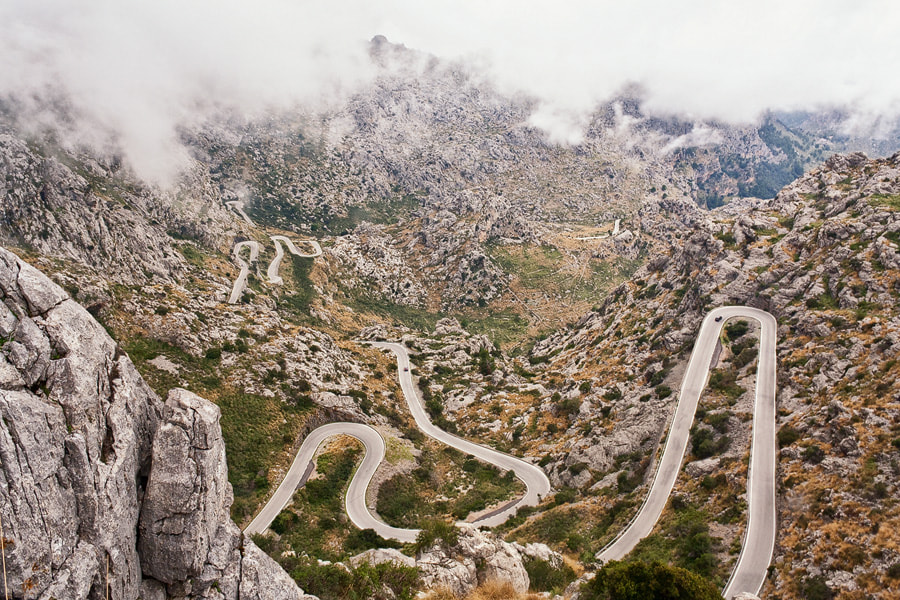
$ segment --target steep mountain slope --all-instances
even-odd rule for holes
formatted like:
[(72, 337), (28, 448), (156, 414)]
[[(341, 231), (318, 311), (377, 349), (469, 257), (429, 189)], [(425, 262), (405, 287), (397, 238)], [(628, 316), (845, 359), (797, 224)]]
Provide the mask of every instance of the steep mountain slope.
[(304, 596), (287, 574), (242, 534), (228, 516), (233, 493), (226, 477), (225, 450), (219, 425), (219, 408), (185, 390), (173, 390), (164, 405), (143, 381), (132, 364), (101, 326), (57, 285), (7, 251), (0, 248), (0, 283), (3, 347), (0, 353), (2, 429), (0, 433), (0, 512), (4, 526), (4, 590), (17, 598), (218, 598), (299, 599)]
[[(773, 598), (807, 597), (810, 589), (830, 589), (844, 597), (882, 597), (896, 586), (896, 511), (889, 499), (895, 492), (898, 403), (897, 375), (900, 215), (900, 155), (878, 161), (852, 155), (835, 157), (779, 193), (773, 201), (729, 205), (708, 214), (670, 255), (657, 257), (569, 331), (561, 331), (536, 345), (530, 356), (535, 377), (560, 396), (542, 407), (559, 414), (564, 404), (572, 404), (549, 453), (548, 469), (556, 478), (588, 491), (612, 490), (609, 500), (586, 492), (578, 510), (591, 512), (597, 502), (627, 519), (627, 492), (645, 478), (653, 459), (640, 461), (655, 446), (673, 408), (681, 370), (702, 316), (711, 305), (745, 304), (766, 309), (779, 319), (778, 368), (779, 461), (779, 529), (773, 573), (764, 595)], [(706, 400), (702, 402), (685, 471), (660, 537), (638, 548), (638, 555), (650, 557), (694, 510), (712, 521), (709, 534), (723, 538), (717, 553), (726, 564), (740, 538), (739, 504), (745, 484), (755, 353), (752, 327), (729, 325)]]
[[(373, 86), (328, 114), (282, 113), (252, 122), (226, 117), (181, 134), (193, 157), (189, 172), (173, 191), (145, 187), (114, 159), (65, 149), (6, 125), (0, 138), (1, 240), (44, 270), (99, 318), (158, 395), (178, 385), (209, 398), (220, 406), (237, 522), (246, 522), (279, 480), (302, 434), (325, 421), (350, 420), (377, 425), (398, 459), (383, 476), (386, 510), (401, 518), (460, 518), (507, 500), (515, 487), (496, 473), (420, 439), (402, 403), (389, 358), (353, 343), (360, 335), (404, 340), (434, 419), (470, 437), (541, 462), (559, 492), (534, 512), (525, 511), (504, 529), (512, 540), (549, 542), (573, 564), (591, 565), (597, 552), (633, 515), (655, 461), (699, 321), (710, 307), (730, 302), (760, 306), (779, 317), (782, 534), (768, 595), (801, 598), (826, 585), (852, 598), (896, 587), (893, 487), (896, 393), (898, 195), (897, 158), (869, 160), (859, 154), (833, 158), (768, 201), (739, 199), (707, 212), (730, 196), (767, 195), (844, 141), (828, 138), (829, 125), (773, 115), (757, 126), (738, 127), (643, 115), (639, 98), (629, 94), (598, 108), (581, 144), (557, 145), (531, 123), (535, 100), (501, 95), (473, 71), (376, 40), (371, 53), (383, 71)], [(675, 561), (723, 584), (741, 538), (755, 344), (753, 327), (728, 324), (709, 398), (702, 404), (686, 474), (659, 531), (637, 555)], [(379, 543), (338, 527), (340, 474), (353, 466), (353, 450), (338, 443), (322, 470), (335, 496), (313, 507), (303, 498), (266, 550), (315, 579), (318, 558), (336, 561)], [(276, 252), (271, 235), (320, 240), (324, 253), (316, 258), (284, 257), (276, 284), (265, 273)], [(238, 267), (231, 248), (242, 240), (262, 247), (238, 304), (226, 304)]]
[(152, 278), (171, 281), (183, 274), (183, 262), (174, 247), (174, 238), (191, 238), (208, 247), (224, 249), (227, 238), (236, 232), (229, 214), (208, 187), (192, 185), (188, 179), (182, 189), (163, 194), (145, 187), (115, 164), (104, 164), (89, 155), (76, 155), (49, 144), (28, 141), (5, 130), (0, 136), (0, 191), (4, 200), (0, 209), (0, 240), (39, 254), (68, 259), (120, 282), (135, 283)]

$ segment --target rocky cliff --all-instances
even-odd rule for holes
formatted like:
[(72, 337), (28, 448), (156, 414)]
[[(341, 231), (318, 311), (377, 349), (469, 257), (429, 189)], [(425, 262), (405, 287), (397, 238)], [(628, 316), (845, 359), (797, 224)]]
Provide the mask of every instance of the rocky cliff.
[(287, 574), (240, 532), (228, 515), (232, 499), (217, 406), (185, 390), (173, 390), (164, 404), (142, 379), (105, 330), (57, 285), (6, 250), (0, 248), (0, 337), (0, 500), (8, 593), (14, 598), (137, 598), (296, 599), (304, 596)]
[(123, 283), (143, 282), (152, 279), (170, 281), (184, 275), (184, 259), (175, 249), (174, 239), (192, 239), (207, 247), (227, 250), (238, 225), (204, 179), (186, 175), (181, 188), (164, 192), (153, 190), (136, 180), (117, 164), (59, 149), (50, 143), (29, 143), (21, 133), (7, 133), (5, 124), (0, 124), (0, 224), (0, 243), (29, 249), (35, 253), (73, 261), (102, 273), (106, 278)]

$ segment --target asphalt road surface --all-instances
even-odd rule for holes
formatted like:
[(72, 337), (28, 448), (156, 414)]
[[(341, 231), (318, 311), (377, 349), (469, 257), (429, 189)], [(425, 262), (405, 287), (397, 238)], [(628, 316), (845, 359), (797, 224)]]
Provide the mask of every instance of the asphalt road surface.
[(243, 209), (244, 204), (243, 201), (230, 201), (225, 203), (226, 205), (240, 215), (249, 226), (254, 226), (253, 222)]
[(276, 251), (276, 255), (270, 264), (267, 269), (267, 276), (271, 283), (275, 285), (279, 285), (283, 284), (283, 279), (278, 275), (284, 252), (281, 243), (283, 242), (291, 253), (299, 257), (314, 258), (322, 255), (322, 250), (318, 241), (314, 240), (304, 240), (303, 243), (307, 243), (311, 245), (313, 252), (308, 254), (300, 252), (291, 240), (284, 236), (278, 235), (270, 236), (275, 245)]
[(361, 464), (350, 482), (345, 499), (345, 509), (351, 521), (361, 529), (371, 528), (383, 537), (405, 542), (411, 542), (415, 540), (418, 530), (396, 528), (387, 525), (370, 512), (366, 504), (366, 490), (377, 468), (385, 457), (385, 444), (380, 434), (369, 426), (356, 423), (343, 422), (324, 425), (312, 431), (305, 439), (284, 479), (268, 502), (244, 531), (249, 535), (265, 531), (280, 512), (287, 506), (296, 490), (304, 484), (311, 471), (310, 467), (317, 448), (329, 437), (340, 435), (349, 435), (359, 440), (365, 445), (365, 455)]
[[(655, 478), (644, 504), (629, 526), (596, 557), (601, 561), (619, 560), (629, 553), (637, 543), (651, 532), (662, 513), (682, 465), (696, 408), (706, 383), (722, 327), (731, 317), (757, 320), (761, 325), (748, 488), (748, 523), (740, 556), (723, 594), (729, 600), (741, 592), (758, 594), (764, 582), (774, 549), (775, 529), (775, 353), (777, 322), (768, 312), (746, 307), (727, 306), (713, 309), (703, 321), (684, 378), (675, 414)], [(305, 440), (282, 484), (245, 531), (250, 534), (264, 531), (290, 500), (295, 490), (304, 483), (316, 449), (327, 437), (344, 434), (360, 439), (366, 447), (366, 454), (348, 489), (345, 508), (352, 522), (361, 528), (371, 528), (383, 537), (407, 542), (415, 539), (418, 530), (394, 528), (382, 522), (368, 510), (365, 501), (366, 489), (385, 452), (383, 439), (373, 428), (355, 423), (333, 423), (314, 430)], [(475, 521), (476, 525), (493, 526), (502, 523), (516, 512), (517, 507), (538, 504), (550, 491), (550, 484), (545, 474), (535, 465), (447, 433), (431, 424), (412, 378), (407, 350), (401, 344), (382, 342), (365, 342), (396, 353), (401, 387), (417, 425), (423, 433), (463, 452), (505, 470), (511, 470), (526, 484), (527, 492), (523, 498), (506, 504)]]
[[(249, 272), (249, 266), (257, 260), (259, 252), (259, 244), (255, 241), (245, 241), (237, 243), (234, 247), (233, 254), (236, 262), (240, 265), (241, 269), (238, 277), (235, 281), (228, 301), (229, 305), (237, 303), (246, 287), (247, 279)], [(250, 254), (249, 263), (240, 258), (240, 252), (245, 247), (250, 247)]]
[(770, 313), (749, 307), (727, 306), (713, 309), (703, 321), (683, 382), (673, 421), (655, 478), (644, 504), (630, 525), (608, 546), (596, 555), (599, 561), (619, 560), (629, 553), (639, 541), (649, 534), (661, 515), (682, 465), (694, 416), (701, 393), (705, 387), (721, 330), (727, 320), (736, 317), (757, 320), (761, 326), (750, 463), (748, 478), (748, 524), (740, 556), (723, 594), (727, 600), (742, 592), (758, 594), (764, 582), (774, 549), (775, 527), (775, 394), (776, 385), (775, 352), (777, 323)]
[(405, 347), (400, 344), (384, 342), (365, 342), (374, 346), (394, 352), (397, 356), (399, 379), (410, 410), (419, 429), (425, 434), (464, 453), (469, 454), (485, 462), (496, 466), (502, 470), (511, 470), (526, 486), (526, 493), (519, 501), (506, 505), (501, 511), (494, 511), (473, 522), (477, 525), (491, 527), (501, 524), (516, 513), (519, 506), (536, 506), (551, 490), (550, 481), (540, 468), (523, 460), (474, 443), (450, 434), (432, 424), (414, 384), (410, 370), (409, 356)]

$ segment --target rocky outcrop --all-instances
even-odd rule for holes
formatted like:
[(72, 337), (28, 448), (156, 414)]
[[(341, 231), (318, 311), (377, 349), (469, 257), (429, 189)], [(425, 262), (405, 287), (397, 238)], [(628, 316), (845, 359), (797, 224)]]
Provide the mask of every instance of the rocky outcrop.
[(152, 467), (140, 518), (140, 548), (144, 573), (169, 584), (198, 576), (220, 523), (226, 520), (232, 499), (227, 479), (224, 444), (221, 433), (218, 408), (186, 390), (177, 389), (170, 392), (165, 408), (165, 420), (156, 433), (153, 446)]
[(448, 588), (458, 597), (465, 596), (481, 583), (493, 580), (510, 582), (518, 593), (524, 593), (528, 591), (530, 580), (522, 561), (522, 557), (513, 545), (504, 541), (492, 534), (479, 531), (470, 525), (460, 525), (458, 542), (451, 548), (439, 543), (419, 553), (416, 559), (416, 565), (420, 571), (423, 587), (427, 589)]
[(4, 341), (0, 355), (0, 510), (4, 531), (8, 590), (17, 598), (103, 598), (198, 598), (299, 598), (302, 594), (286, 573), (243, 536), (227, 515), (231, 499), (216, 406), (184, 390), (173, 390), (165, 407), (103, 328), (58, 286), (7, 251), (0, 248), (0, 336)]
[(457, 597), (464, 597), (479, 585), (489, 581), (509, 582), (519, 594), (527, 592), (530, 582), (528, 574), (524, 567), (523, 558), (547, 560), (555, 567), (562, 565), (562, 557), (542, 544), (530, 544), (526, 547), (505, 542), (492, 533), (481, 531), (470, 525), (458, 525), (458, 538), (455, 544), (449, 545), (441, 539), (432, 546), (421, 550), (414, 559), (396, 550), (386, 549), (368, 550), (349, 559), (348, 563), (353, 567), (366, 563), (373, 565), (385, 563), (418, 568), (423, 589), (448, 589)]
[(49, 147), (44, 148), (9, 134), (0, 133), (0, 223), (0, 243), (25, 246), (45, 255), (73, 260), (119, 282), (134, 283), (154, 279), (170, 281), (183, 274), (185, 265), (171, 236), (193, 240), (207, 247), (221, 247), (229, 242), (234, 220), (210, 187), (200, 180), (191, 182), (191, 194), (152, 192), (124, 174), (119, 165), (109, 164)]

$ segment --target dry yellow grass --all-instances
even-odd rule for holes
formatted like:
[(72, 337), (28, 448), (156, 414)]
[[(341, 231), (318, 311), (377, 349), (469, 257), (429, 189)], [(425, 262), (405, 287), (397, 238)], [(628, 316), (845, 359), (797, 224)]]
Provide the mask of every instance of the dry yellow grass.
[(448, 587), (438, 587), (424, 594), (423, 600), (538, 600), (543, 598), (541, 594), (529, 593), (519, 594), (508, 581), (490, 580), (481, 584), (464, 597), (457, 597)]
[(423, 596), (423, 600), (457, 600), (457, 599), (453, 592), (448, 587), (441, 586), (430, 591)]

